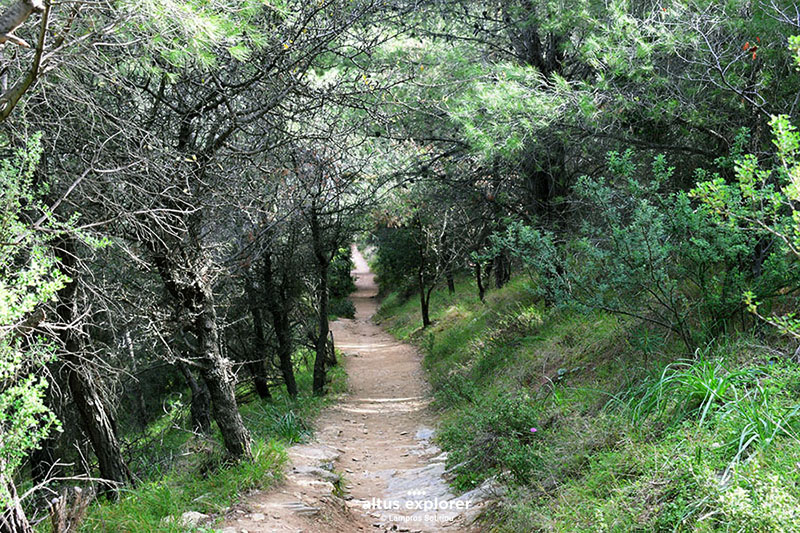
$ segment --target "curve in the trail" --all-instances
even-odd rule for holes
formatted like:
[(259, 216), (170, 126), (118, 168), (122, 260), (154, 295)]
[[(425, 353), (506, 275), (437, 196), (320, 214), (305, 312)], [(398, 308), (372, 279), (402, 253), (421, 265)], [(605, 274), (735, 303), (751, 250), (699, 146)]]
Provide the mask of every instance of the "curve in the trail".
[(271, 492), (254, 494), (243, 504), (231, 510), (224, 533), (301, 531), (307, 533), (381, 531), (477, 531), (478, 527), (468, 525), (489, 498), (489, 489), (481, 488), (457, 497), (451, 493), (446, 481), (445, 456), (432, 442), (436, 418), (429, 406), (429, 392), (421, 365), (421, 356), (413, 346), (397, 341), (371, 320), (378, 306), (376, 281), (362, 254), (353, 246), (354, 272), (357, 290), (351, 297), (356, 309), (355, 319), (339, 319), (331, 324), (336, 346), (347, 356), (342, 359), (348, 375), (348, 393), (338, 402), (321, 412), (314, 442), (289, 449), (290, 464), (285, 482)]

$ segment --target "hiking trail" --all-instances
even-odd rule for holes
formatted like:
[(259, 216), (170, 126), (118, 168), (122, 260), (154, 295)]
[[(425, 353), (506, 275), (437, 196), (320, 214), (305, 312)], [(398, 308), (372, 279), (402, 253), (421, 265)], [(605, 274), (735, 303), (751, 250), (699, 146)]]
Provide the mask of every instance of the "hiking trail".
[(362, 254), (353, 246), (356, 290), (351, 297), (356, 309), (355, 319), (338, 319), (331, 324), (336, 346), (345, 356), (339, 362), (347, 367), (348, 391), (340, 400), (324, 409), (318, 418), (312, 442), (291, 447), (285, 481), (267, 491), (256, 492), (228, 512), (222, 531), (226, 533), (256, 532), (333, 533), (401, 531), (416, 532), (445, 531), (479, 531), (471, 523), (491, 496), (491, 486), (484, 486), (457, 497), (453, 495), (446, 481), (446, 455), (432, 442), (437, 415), (429, 407), (429, 390), (421, 364), (422, 357), (415, 347), (398, 341), (371, 320), (378, 307), (376, 282)]

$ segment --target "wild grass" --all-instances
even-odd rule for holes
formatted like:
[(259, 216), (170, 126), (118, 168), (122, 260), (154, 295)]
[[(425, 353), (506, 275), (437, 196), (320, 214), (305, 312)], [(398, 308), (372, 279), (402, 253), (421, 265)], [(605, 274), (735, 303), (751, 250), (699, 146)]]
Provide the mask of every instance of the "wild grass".
[(732, 335), (696, 353), (686, 353), (680, 342), (632, 320), (606, 314), (546, 309), (532, 297), (523, 280), (513, 280), (506, 288), (489, 292), (486, 304), (480, 303), (470, 280), (461, 280), (453, 297), (444, 290), (435, 291), (431, 306), (432, 327), (422, 330), (416, 297), (405, 300), (395, 293), (385, 299), (378, 317), (396, 336), (417, 342), (426, 352), (424, 363), (435, 391), (435, 404), (441, 412), (439, 443), (448, 451), (455, 489), (467, 490), (491, 478), (505, 486), (507, 493), (484, 521), (486, 531), (617, 531), (800, 531), (800, 443), (796, 437), (800, 426), (800, 367), (746, 334)]
[[(230, 465), (225, 461), (217, 429), (210, 437), (199, 437), (181, 428), (180, 410), (176, 405), (148, 428), (148, 435), (160, 436), (152, 450), (152, 459), (161, 466), (139, 470), (140, 480), (135, 487), (124, 489), (116, 502), (100, 501), (91, 507), (81, 531), (117, 533), (122, 532), (183, 532), (187, 529), (178, 524), (181, 513), (195, 511), (211, 515), (219, 514), (253, 490), (267, 488), (281, 479), (286, 457), (285, 450), (287, 446), (308, 440), (312, 432), (312, 420), (324, 405), (345, 389), (345, 376), (342, 368), (331, 369), (330, 395), (324, 399), (311, 394), (312, 367), (307, 363), (299, 369), (296, 376), (301, 395), (293, 401), (281, 390), (273, 389), (273, 399), (269, 401), (254, 399), (240, 406), (242, 417), (253, 438), (253, 460)], [(140, 450), (140, 461), (147, 463), (147, 451)], [(49, 531), (44, 522), (38, 530)], [(197, 531), (211, 530), (198, 527)], [(244, 397), (254, 398), (251, 393)]]

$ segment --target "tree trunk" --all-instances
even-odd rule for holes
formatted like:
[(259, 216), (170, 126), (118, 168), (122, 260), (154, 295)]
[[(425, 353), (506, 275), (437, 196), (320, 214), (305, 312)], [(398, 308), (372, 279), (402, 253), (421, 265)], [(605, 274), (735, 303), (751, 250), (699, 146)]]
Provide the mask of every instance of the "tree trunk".
[(497, 256), (495, 257), (494, 262), (495, 286), (499, 289), (503, 287), (510, 279), (510, 267), (507, 256), (503, 251)]
[(271, 257), (268, 251), (263, 257), (264, 261), (264, 279), (266, 303), (272, 317), (272, 322), (278, 346), (277, 351), (281, 373), (289, 396), (295, 398), (298, 392), (293, 370), (292, 358), (293, 348), (289, 316), (288, 301), (284, 287), (278, 290), (275, 283)]
[(187, 364), (182, 361), (178, 361), (177, 365), (182, 374), (183, 374), (191, 392), (190, 413), (190, 421), (192, 430), (201, 432), (203, 434), (209, 434), (211, 429), (210, 400), (210, 395), (207, 387), (203, 381), (198, 381)]
[(129, 356), (131, 360), (132, 393), (136, 410), (136, 419), (143, 433), (147, 426), (147, 411), (143, 392), (140, 381), (137, 375), (137, 371), (136, 359), (133, 342), (129, 330), (125, 331), (125, 342), (128, 348)]
[(418, 286), (420, 298), (420, 303), (422, 320), (423, 328), (426, 328), (432, 324), (429, 317), (429, 303), (430, 293), (428, 290), (426, 298), (426, 293), (423, 274), (421, 269), (418, 274)]
[(266, 368), (267, 352), (262, 313), (260, 308), (252, 284), (249, 279), (246, 282), (246, 290), (249, 296), (250, 308), (254, 326), (254, 340), (253, 345), (255, 353), (248, 364), (248, 368), (253, 377), (256, 391), (260, 398), (265, 399), (271, 399), (271, 395), (268, 384)]
[[(262, 399), (272, 399), (268, 381), (265, 375), (254, 374), (253, 376), (255, 389), (258, 395)], [(251, 372), (261, 372), (264, 367), (263, 360), (261, 363), (255, 362), (251, 367)]]
[(332, 367), (338, 365), (338, 362), (336, 356), (334, 339), (333, 332), (329, 331), (328, 338), (326, 342), (326, 363), (328, 367)]
[(480, 262), (476, 260), (475, 267), (475, 275), (478, 291), (479, 298), (482, 303), (485, 298), (485, 288), (483, 284), (482, 275), (482, 271)]
[[(454, 258), (448, 245), (447, 231), (443, 231), (441, 239), (441, 247), (444, 259), (444, 268), (443, 268), (446, 280), (448, 291), (450, 295), (455, 295), (455, 288), (453, 272), (453, 266)], [(445, 218), (445, 224), (447, 224), (447, 218)]]
[[(152, 257), (166, 288), (179, 303), (192, 314), (191, 327), (197, 341), (197, 351), (200, 375), (208, 388), (211, 404), (213, 418), (220, 430), (229, 458), (236, 460), (251, 458), (250, 438), (239, 412), (235, 397), (234, 378), (229, 360), (221, 355), (219, 345), (219, 335), (213, 293), (206, 280), (192, 271), (182, 270), (161, 251)], [(179, 254), (181, 250), (170, 250), (170, 254)]]
[(275, 330), (278, 344), (278, 354), (280, 369), (288, 394), (293, 398), (297, 397), (298, 391), (294, 375), (292, 358), (293, 348), (291, 337), (290, 325), (288, 313), (280, 311), (277, 315), (273, 314), (273, 326)]
[(317, 290), (318, 316), (319, 324), (315, 346), (315, 358), (313, 374), (313, 394), (318, 395), (324, 394), (326, 375), (327, 346), (329, 329), (328, 317), (329, 309), (328, 281), (330, 258), (323, 244), (323, 238), (316, 210), (312, 207), (310, 222), (313, 249), (317, 264), (318, 284)]
[[(116, 489), (130, 480), (130, 473), (122, 458), (120, 447), (117, 437), (116, 422), (104, 403), (96, 388), (96, 379), (87, 373), (82, 357), (83, 349), (77, 325), (61, 330), (60, 336), (64, 352), (63, 357), (67, 370), (67, 383), (78, 412), (82, 429), (89, 438), (98, 461), (100, 477), (108, 482), (101, 484), (101, 493), (112, 498), (116, 497)], [(78, 314), (75, 308), (76, 282), (73, 281), (59, 291), (56, 311), (62, 324), (73, 324)], [(61, 259), (66, 273), (75, 279), (76, 250), (74, 242), (67, 237), (59, 241), (56, 252)]]
[(29, 522), (22, 507), (13, 481), (5, 479), (4, 476), (0, 476), (0, 483), (10, 496), (10, 505), (0, 515), (0, 533), (34, 533), (34, 529)]
[(68, 357), (68, 382), (71, 394), (77, 408), (83, 429), (87, 434), (99, 463), (100, 477), (108, 481), (101, 484), (100, 492), (113, 499), (117, 496), (116, 489), (130, 481), (130, 473), (122, 458), (117, 435), (116, 423), (103, 402), (95, 387), (95, 379), (85, 373), (78, 358), (74, 357)]
[(222, 357), (219, 351), (219, 343), (216, 312), (213, 303), (213, 297), (210, 290), (200, 285), (201, 280), (197, 280), (194, 286), (197, 292), (196, 307), (197, 314), (193, 325), (202, 361), (200, 373), (207, 386), (211, 400), (213, 417), (221, 432), (224, 445), (231, 459), (238, 460), (251, 458), (250, 437), (239, 412), (235, 396), (234, 378), (230, 361)]
[(319, 326), (315, 349), (316, 350), (313, 375), (313, 394), (320, 395), (324, 393), (324, 389), (326, 377), (326, 362), (328, 358), (328, 335), (329, 331), (328, 314), (329, 303), (328, 288), (328, 270), (327, 265), (321, 262), (319, 266), (318, 306)]

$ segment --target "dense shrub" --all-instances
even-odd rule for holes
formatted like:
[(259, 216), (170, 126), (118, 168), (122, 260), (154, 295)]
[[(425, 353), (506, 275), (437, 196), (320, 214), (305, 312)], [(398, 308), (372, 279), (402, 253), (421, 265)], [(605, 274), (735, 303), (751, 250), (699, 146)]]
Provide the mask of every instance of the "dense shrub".
[(460, 419), (457, 424), (446, 424), (439, 437), (444, 446), (450, 451), (449, 461), (456, 476), (455, 483), (456, 487), (467, 490), (491, 475), (510, 477), (512, 481), (522, 484), (528, 483), (539, 462), (536, 446), (537, 433), (541, 424), (540, 410), (531, 399), (523, 396), (501, 394), (495, 397), (484, 397), (469, 411), (472, 415)]
[(589, 309), (599, 309), (635, 317), (656, 324), (677, 335), (690, 348), (698, 347), (723, 331), (750, 326), (742, 295), (748, 290), (754, 300), (774, 299), (800, 279), (800, 271), (767, 237), (732, 224), (714, 224), (717, 216), (707, 204), (694, 205), (686, 192), (669, 192), (664, 190), (673, 173), (663, 156), (656, 157), (649, 172), (644, 172), (634, 163), (632, 150), (624, 153), (610, 152), (608, 158), (609, 177), (582, 177), (574, 190), (576, 201), (585, 215), (578, 236), (567, 242), (558, 242), (552, 233), (519, 223), (510, 224), (507, 230), (490, 238), (494, 248), (507, 250), (527, 268), (539, 291), (548, 303), (573, 305)]

